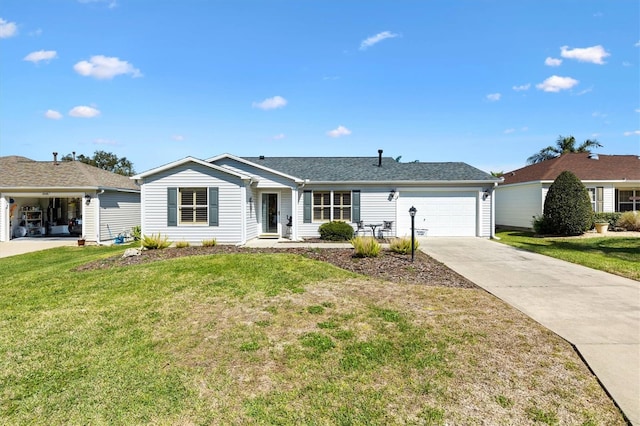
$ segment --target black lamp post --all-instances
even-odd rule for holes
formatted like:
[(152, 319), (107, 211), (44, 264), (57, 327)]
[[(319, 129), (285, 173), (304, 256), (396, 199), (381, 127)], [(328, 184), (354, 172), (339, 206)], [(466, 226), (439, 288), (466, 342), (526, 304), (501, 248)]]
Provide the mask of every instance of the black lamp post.
[(412, 263), (414, 261), (415, 253), (415, 217), (417, 210), (413, 205), (409, 210), (409, 211), (411, 218), (411, 259)]

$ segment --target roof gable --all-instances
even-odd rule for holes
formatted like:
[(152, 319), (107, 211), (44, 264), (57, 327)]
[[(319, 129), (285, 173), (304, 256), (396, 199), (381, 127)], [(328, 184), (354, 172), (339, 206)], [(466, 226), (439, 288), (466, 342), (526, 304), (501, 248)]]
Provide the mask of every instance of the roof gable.
[(13, 156), (0, 157), (0, 188), (9, 189), (31, 188), (36, 189), (115, 189), (131, 191), (139, 191), (140, 187), (127, 177), (98, 168), (79, 161), (35, 161), (25, 157)]
[(203, 166), (209, 168), (246, 180), (250, 179), (250, 177), (246, 175), (232, 170), (228, 168), (222, 167), (190, 156), (184, 158), (141, 173), (131, 177), (131, 179), (142, 179), (167, 170), (189, 163), (195, 163)]
[(504, 174), (504, 185), (534, 181), (554, 181), (560, 173), (567, 170), (573, 172), (581, 181), (591, 181), (640, 180), (640, 157), (632, 155), (597, 155), (586, 153), (567, 153), (555, 158), (521, 168)]

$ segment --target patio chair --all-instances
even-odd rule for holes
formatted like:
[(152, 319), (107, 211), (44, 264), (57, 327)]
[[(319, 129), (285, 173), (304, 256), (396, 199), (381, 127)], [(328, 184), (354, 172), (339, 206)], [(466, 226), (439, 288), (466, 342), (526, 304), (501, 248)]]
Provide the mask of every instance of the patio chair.
[(385, 237), (385, 233), (387, 233), (391, 234), (392, 231), (393, 221), (383, 221), (383, 225), (381, 229), (380, 228), (380, 233), (383, 238)]
[(355, 231), (355, 235), (358, 236), (361, 231), (364, 234), (366, 234), (366, 229), (363, 221), (358, 221), (354, 223), (356, 223), (357, 227)]

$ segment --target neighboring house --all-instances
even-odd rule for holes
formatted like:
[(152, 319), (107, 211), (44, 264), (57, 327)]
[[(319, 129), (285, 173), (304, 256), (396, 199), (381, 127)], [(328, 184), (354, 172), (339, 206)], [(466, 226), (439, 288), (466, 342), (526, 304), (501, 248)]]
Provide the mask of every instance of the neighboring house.
[(171, 241), (186, 241), (197, 244), (204, 240), (215, 238), (218, 242), (242, 244), (253, 238), (289, 238), (293, 240), (319, 236), (318, 229), (321, 224), (332, 220), (349, 222), (356, 230), (358, 221), (365, 225), (364, 231), (371, 236), (373, 224), (378, 236), (384, 222), (391, 222), (385, 236), (406, 236), (411, 234), (410, 207), (416, 206), (415, 228), (429, 236), (468, 236), (491, 237), (494, 229), (493, 190), (499, 179), (464, 163), (400, 163), (391, 158), (383, 158), (381, 149), (378, 157), (265, 157), (241, 158), (227, 153), (204, 160), (188, 157), (131, 177), (142, 186), (142, 234), (165, 234)]
[(100, 243), (115, 239), (121, 233), (130, 232), (132, 227), (140, 224), (140, 188), (129, 178), (77, 161), (57, 161), (54, 155), (54, 161), (36, 161), (23, 157), (9, 156), (0, 158), (0, 241), (6, 241), (15, 237), (70, 236), (84, 236), (86, 241)]
[(603, 155), (584, 153), (568, 153), (555, 158), (521, 168), (503, 175), (504, 180), (496, 190), (496, 225), (507, 227), (532, 228), (532, 217), (542, 215), (545, 197), (550, 186), (560, 173), (568, 170), (575, 174), (583, 183), (589, 192), (594, 212), (619, 212), (640, 210), (640, 157), (633, 155)]

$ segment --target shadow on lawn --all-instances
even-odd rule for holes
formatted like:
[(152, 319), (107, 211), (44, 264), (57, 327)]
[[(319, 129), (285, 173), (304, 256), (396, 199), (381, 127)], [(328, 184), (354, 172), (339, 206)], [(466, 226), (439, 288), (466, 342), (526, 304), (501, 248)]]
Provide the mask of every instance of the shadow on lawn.
[(546, 238), (537, 238), (530, 234), (524, 232), (511, 234), (513, 236), (527, 237), (536, 239), (536, 241), (519, 241), (521, 248), (527, 249), (538, 252), (546, 252), (558, 250), (567, 251), (571, 251), (579, 253), (601, 253), (608, 256), (626, 260), (637, 260), (640, 255), (640, 239), (636, 238), (617, 238), (589, 239), (578, 239), (569, 241)]

